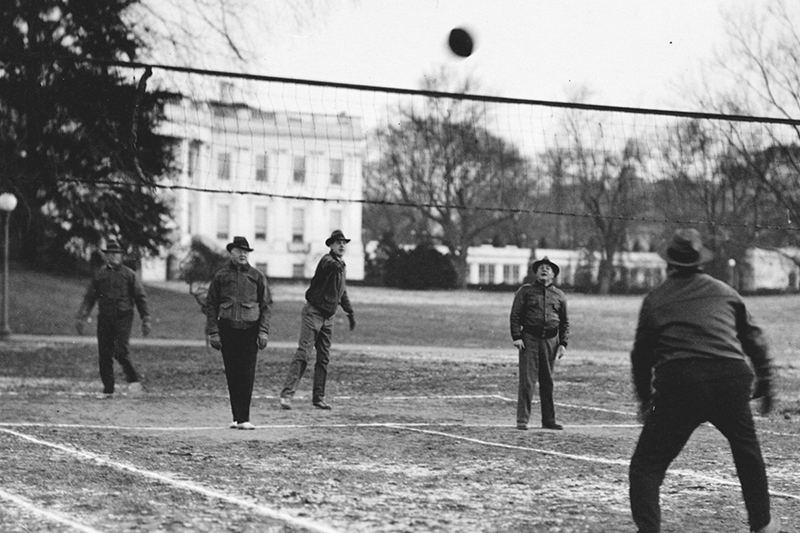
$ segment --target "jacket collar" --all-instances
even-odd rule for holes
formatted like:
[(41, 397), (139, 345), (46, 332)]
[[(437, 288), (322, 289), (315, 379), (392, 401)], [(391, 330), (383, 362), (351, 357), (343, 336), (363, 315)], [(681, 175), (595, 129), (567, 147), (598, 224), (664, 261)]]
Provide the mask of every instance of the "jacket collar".
[(249, 263), (248, 263), (244, 265), (239, 265), (235, 263), (232, 261), (229, 262), (229, 267), (230, 269), (242, 272), (246, 272), (250, 267)]

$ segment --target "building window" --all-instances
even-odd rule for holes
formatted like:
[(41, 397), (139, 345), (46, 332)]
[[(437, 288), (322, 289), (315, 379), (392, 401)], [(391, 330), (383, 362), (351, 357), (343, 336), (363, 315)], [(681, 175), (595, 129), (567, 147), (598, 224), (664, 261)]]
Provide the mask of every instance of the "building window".
[(494, 284), (495, 265), (493, 264), (479, 264), (479, 283), (484, 284)]
[(199, 165), (201, 141), (193, 140), (189, 143), (188, 154), (188, 163), (187, 174), (190, 181), (192, 181), (197, 174)]
[(293, 264), (292, 269), (292, 277), (295, 278), (304, 278), (305, 276), (305, 267), (303, 263), (296, 263), (298, 264)]
[(230, 223), (230, 205), (218, 205), (217, 208), (217, 234), (216, 232), (217, 239), (229, 239)]
[(503, 265), (503, 277), (504, 283), (514, 285), (519, 283), (520, 271), (520, 265)]
[(267, 208), (263, 206), (259, 206), (255, 208), (255, 239), (263, 241), (267, 240)]
[(330, 181), (331, 185), (337, 186), (341, 186), (343, 182), (343, 160), (339, 159), (330, 159)]
[(292, 212), (292, 243), (303, 243), (304, 241), (305, 217), (304, 208), (294, 208)]
[(301, 184), (305, 182), (306, 170), (306, 160), (304, 156), (295, 156), (293, 162), (293, 177), (294, 183)]
[(220, 152), (218, 158), (218, 179), (222, 181), (230, 180), (231, 174), (231, 153), (227, 152)]
[(268, 156), (265, 154), (261, 154), (256, 156), (256, 169), (255, 180), (260, 182), (264, 182), (268, 180), (268, 171), (267, 167), (268, 163)]
[(268, 270), (268, 264), (265, 262), (256, 262), (255, 266), (257, 270), (264, 274), (266, 277)]
[(329, 213), (329, 232), (332, 232), (337, 229), (342, 230), (343, 228), (343, 217), (341, 209), (331, 209)]

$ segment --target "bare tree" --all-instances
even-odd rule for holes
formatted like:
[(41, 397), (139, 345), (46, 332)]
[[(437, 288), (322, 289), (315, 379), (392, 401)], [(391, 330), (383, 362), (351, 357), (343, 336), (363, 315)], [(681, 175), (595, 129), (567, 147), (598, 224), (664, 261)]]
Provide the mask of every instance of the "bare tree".
[[(514, 217), (528, 203), (531, 175), (527, 161), (513, 145), (486, 130), (482, 108), (468, 99), (428, 97), (421, 112), (411, 108), (403, 109), (399, 121), (386, 125), (378, 134), (379, 162), (371, 179), (372, 200), (381, 200), (411, 206), (430, 231), (430, 237), (449, 248), (461, 285), (466, 283), (467, 269), (466, 256), (468, 247), (474, 245), (492, 229)], [(427, 79), (423, 88), (433, 90), (454, 82), (444, 71)], [(473, 82), (465, 79), (456, 93), (467, 94)]]
[(258, 48), (270, 40), (278, 29), (301, 32), (327, 15), (331, 4), (330, 0), (286, 0), (282, 2), (265, 2), (261, 0), (143, 0), (129, 15), (134, 28), (138, 28), (150, 54), (150, 59), (168, 64), (201, 68), (233, 70), (251, 69), (264, 52)]
[[(721, 88), (706, 88), (704, 94), (697, 98), (702, 107), (719, 112), (773, 117), (797, 121), (800, 117), (800, 5), (792, 0), (769, 0), (764, 3), (753, 4), (745, 11), (725, 13), (728, 48), (719, 59), (713, 72), (731, 83)], [(796, 229), (800, 214), (800, 139), (800, 123), (779, 124), (740, 122), (720, 124), (719, 132), (750, 170), (749, 177), (760, 187), (771, 192), (776, 202), (783, 207), (787, 229)], [(794, 230), (795, 244), (799, 240)]]
[(605, 135), (603, 123), (591, 115), (576, 111), (566, 115), (564, 126), (568, 145), (562, 152), (564, 158), (562, 171), (566, 174), (569, 188), (579, 201), (582, 212), (592, 221), (595, 239), (589, 246), (600, 251), (600, 261), (598, 279), (598, 289), (601, 294), (609, 294), (615, 277), (614, 259), (617, 253), (625, 249), (634, 218), (647, 210), (646, 197), (643, 185), (642, 170), (643, 157), (636, 139), (627, 139), (622, 146), (616, 146), (617, 141)]
[(763, 184), (754, 174), (759, 167), (766, 168), (763, 155), (749, 154), (744, 158), (723, 132), (719, 124), (698, 120), (687, 120), (675, 124), (668, 129), (663, 154), (666, 165), (666, 178), (659, 188), (659, 207), (667, 219), (695, 221), (704, 228), (709, 246), (715, 250), (718, 264), (712, 264), (711, 270), (724, 275), (727, 271), (727, 261), (730, 257), (740, 262), (746, 249), (759, 241), (766, 242), (767, 235), (760, 235), (757, 229), (761, 224), (772, 224), (776, 206), (775, 200)]

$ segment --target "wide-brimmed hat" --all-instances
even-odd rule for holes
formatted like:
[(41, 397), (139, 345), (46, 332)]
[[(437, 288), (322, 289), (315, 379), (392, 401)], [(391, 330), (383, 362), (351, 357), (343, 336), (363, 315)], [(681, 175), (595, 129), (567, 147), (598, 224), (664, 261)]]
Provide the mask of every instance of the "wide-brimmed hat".
[(109, 239), (106, 247), (101, 251), (106, 254), (113, 253), (124, 253), (124, 251), (116, 240), (113, 239)]
[(552, 269), (555, 277), (559, 275), (560, 269), (556, 264), (549, 260), (550, 259), (546, 256), (539, 260), (533, 262), (531, 268), (533, 273), (536, 273), (538, 267), (544, 264), (548, 264)]
[(676, 230), (670, 243), (661, 254), (662, 258), (669, 264), (678, 266), (689, 267), (694, 267), (707, 262), (713, 258), (713, 253), (702, 244), (702, 240), (699, 232), (694, 228)]
[(329, 238), (325, 242), (326, 246), (330, 246), (333, 242), (341, 240), (347, 243), (351, 240), (346, 238), (341, 230), (334, 230)]
[(249, 243), (245, 237), (241, 236), (234, 236), (233, 241), (226, 246), (227, 251), (230, 252), (234, 248), (239, 248), (249, 252), (254, 250), (249, 246)]

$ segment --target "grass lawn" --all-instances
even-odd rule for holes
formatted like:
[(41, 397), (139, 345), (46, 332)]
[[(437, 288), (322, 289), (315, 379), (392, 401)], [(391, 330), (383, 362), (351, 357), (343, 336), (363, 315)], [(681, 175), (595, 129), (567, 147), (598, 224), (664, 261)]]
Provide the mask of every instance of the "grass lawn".
[[(471, 348), (503, 349), (509, 347), (508, 315), (513, 297), (511, 292), (453, 291), (405, 291), (383, 288), (350, 286), (349, 293), (356, 311), (358, 325), (355, 331), (349, 331), (344, 313), (338, 313), (333, 342), (378, 345), (418, 345)], [(11, 273), (10, 326), (13, 333), (56, 335), (74, 335), (74, 318), (89, 279), (49, 275), (15, 268)], [(568, 293), (571, 328), (571, 348), (583, 351), (629, 351), (635, 331), (637, 315), (643, 296), (603, 296)], [(758, 323), (766, 330), (776, 360), (791, 364), (798, 364), (797, 349), (800, 344), (800, 330), (795, 326), (800, 312), (800, 295), (747, 297), (747, 302)], [(176, 339), (203, 338), (204, 318), (192, 296), (183, 292), (147, 286), (154, 323), (153, 337)], [(304, 300), (305, 284), (272, 283), (275, 301), (271, 326), (271, 340), (295, 342), (299, 329), (299, 316)], [(139, 335), (138, 320), (134, 328), (134, 336)], [(91, 326), (86, 334), (94, 334)]]

